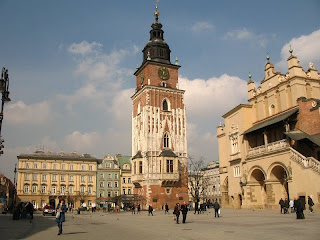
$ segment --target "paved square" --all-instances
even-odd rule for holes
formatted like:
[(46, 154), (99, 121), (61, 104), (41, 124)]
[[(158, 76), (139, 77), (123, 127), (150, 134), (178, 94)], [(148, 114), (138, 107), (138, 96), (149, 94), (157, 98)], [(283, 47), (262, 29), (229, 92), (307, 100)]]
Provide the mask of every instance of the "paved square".
[(172, 214), (166, 215), (163, 212), (155, 211), (154, 216), (148, 216), (147, 212), (143, 212), (139, 215), (133, 215), (129, 212), (111, 213), (106, 213), (98, 212), (94, 213), (88, 212), (78, 215), (75, 213), (68, 213), (63, 228), (63, 235), (57, 236), (58, 229), (53, 217), (36, 214), (32, 224), (26, 220), (13, 221), (11, 215), (2, 215), (0, 218), (1, 228), (1, 239), (78, 239), (150, 239), (154, 240), (161, 239), (212, 239), (261, 240), (266, 239), (271, 240), (276, 239), (287, 240), (285, 239), (296, 240), (301, 239), (316, 240), (320, 239), (320, 213), (311, 214), (305, 211), (306, 220), (295, 220), (295, 214), (282, 215), (276, 210), (242, 210), (222, 209), (222, 213), (220, 218), (214, 218), (214, 211), (209, 210), (205, 213), (199, 215), (189, 211), (186, 224), (175, 224)]

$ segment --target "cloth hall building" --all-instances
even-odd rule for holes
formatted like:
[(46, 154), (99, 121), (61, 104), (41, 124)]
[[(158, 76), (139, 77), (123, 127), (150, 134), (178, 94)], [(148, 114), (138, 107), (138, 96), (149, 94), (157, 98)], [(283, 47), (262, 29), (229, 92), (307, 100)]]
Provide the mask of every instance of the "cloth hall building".
[(300, 197), (306, 201), (308, 196), (312, 197), (316, 207), (319, 208), (320, 198), (320, 163), (320, 75), (311, 62), (307, 71), (303, 70), (296, 56), (292, 55), (292, 49), (288, 60), (288, 73), (284, 74), (277, 72), (267, 56), (265, 68), (265, 74), (260, 86), (256, 87), (249, 74), (248, 91), (248, 104), (240, 104), (223, 115), (224, 123), (217, 127), (217, 133), (219, 148), (220, 174), (222, 197), (222, 206), (236, 208), (278, 208), (279, 199)]

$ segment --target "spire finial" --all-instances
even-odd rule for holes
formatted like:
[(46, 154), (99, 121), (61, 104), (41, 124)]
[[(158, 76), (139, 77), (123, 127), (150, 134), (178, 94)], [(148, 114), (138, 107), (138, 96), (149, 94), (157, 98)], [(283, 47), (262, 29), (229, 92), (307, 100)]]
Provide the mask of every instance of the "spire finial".
[(156, 4), (155, 10), (156, 9), (154, 13), (155, 19), (157, 23), (158, 21), (159, 15), (160, 15), (158, 11), (158, 6), (159, 0), (156, 0), (157, 3)]
[(179, 65), (178, 58), (177, 56), (175, 59), (175, 65)]
[(252, 76), (250, 72), (249, 71), (249, 75), (248, 75), (250, 82), (252, 77)]
[(291, 48), (291, 44), (290, 47), (289, 52), (291, 55), (292, 57), (293, 49)]
[(270, 58), (267, 52), (267, 57), (266, 58), (269, 63)]

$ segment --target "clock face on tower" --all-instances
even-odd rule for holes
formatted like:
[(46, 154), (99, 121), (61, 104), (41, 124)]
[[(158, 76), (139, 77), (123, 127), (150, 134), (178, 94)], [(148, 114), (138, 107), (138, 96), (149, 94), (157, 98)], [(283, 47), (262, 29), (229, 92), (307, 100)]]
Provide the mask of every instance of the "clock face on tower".
[(166, 67), (160, 67), (158, 70), (158, 76), (163, 80), (168, 80), (170, 76), (169, 71)]

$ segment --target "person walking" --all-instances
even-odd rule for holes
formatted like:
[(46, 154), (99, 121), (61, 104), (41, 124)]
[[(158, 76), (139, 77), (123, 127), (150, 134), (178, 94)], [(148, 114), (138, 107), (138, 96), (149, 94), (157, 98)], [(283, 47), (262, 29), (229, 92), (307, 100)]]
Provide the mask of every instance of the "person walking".
[(33, 218), (34, 207), (33, 206), (29, 201), (26, 205), (26, 208), (25, 206), (28, 215), (30, 216), (28, 217), (30, 221), (31, 222)]
[(137, 209), (137, 214), (140, 214), (141, 208), (140, 204), (138, 204)]
[(133, 204), (131, 208), (132, 212), (132, 214), (135, 214), (135, 205)]
[(279, 200), (279, 204), (281, 208), (281, 211), (280, 212), (282, 213), (284, 205), (284, 200), (282, 198)]
[(313, 208), (312, 208), (314, 204), (314, 203), (311, 197), (309, 195), (308, 197), (308, 201), (309, 209), (310, 213), (314, 213)]
[(220, 206), (218, 202), (217, 203), (217, 199), (216, 199), (213, 205), (213, 207), (215, 211), (215, 217), (218, 217), (219, 219), (219, 212)]
[(67, 212), (67, 209), (64, 199), (61, 199), (58, 205), (57, 204), (56, 213), (57, 211), (56, 216), (56, 221), (58, 224), (58, 226), (59, 230), (58, 235), (61, 235), (63, 230), (62, 229), (62, 223), (65, 222), (65, 212)]
[(178, 203), (176, 203), (176, 205), (174, 209), (174, 213), (176, 216), (176, 224), (179, 224), (179, 220), (180, 212), (181, 208), (180, 210), (180, 204)]
[(188, 210), (188, 207), (185, 201), (184, 202), (182, 206), (181, 204), (181, 211), (183, 216), (183, 220), (182, 223), (185, 224), (186, 223), (186, 219)]
[(297, 202), (296, 203), (296, 209), (297, 219), (303, 219), (305, 218), (304, 215), (303, 211), (304, 209), (303, 203), (301, 199), (302, 198), (298, 198)]
[(289, 206), (291, 210), (291, 213), (294, 213), (294, 201), (291, 199), (289, 202)]
[(197, 211), (199, 215), (200, 212), (199, 207), (199, 203), (197, 200), (195, 203), (195, 207), (194, 211), (195, 209), (194, 213), (195, 215)]
[(165, 214), (169, 213), (169, 207), (167, 203), (165, 205)]
[(289, 210), (288, 212), (289, 206), (289, 202), (287, 198), (285, 198), (284, 205), (284, 214), (289, 214)]
[(153, 209), (151, 205), (149, 205), (148, 212), (148, 216), (151, 214), (153, 217)]

